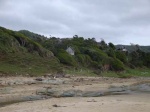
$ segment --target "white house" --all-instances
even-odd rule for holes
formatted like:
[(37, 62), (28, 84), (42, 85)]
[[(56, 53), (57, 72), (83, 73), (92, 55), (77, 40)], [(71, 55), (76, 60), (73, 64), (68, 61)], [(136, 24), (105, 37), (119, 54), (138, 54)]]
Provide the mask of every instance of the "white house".
[(67, 51), (70, 55), (74, 55), (74, 51), (75, 52), (73, 48), (72, 47), (68, 47), (66, 50), (66, 53)]
[(122, 46), (117, 49), (117, 50), (125, 52), (129, 52), (128, 51), (124, 46)]
[(128, 50), (125, 48), (122, 49), (123, 52), (127, 52)]

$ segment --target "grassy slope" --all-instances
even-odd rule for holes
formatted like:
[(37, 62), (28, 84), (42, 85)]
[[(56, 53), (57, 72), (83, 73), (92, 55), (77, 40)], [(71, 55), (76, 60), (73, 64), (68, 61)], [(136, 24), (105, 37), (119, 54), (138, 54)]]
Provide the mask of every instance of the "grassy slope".
[[(19, 33), (0, 27), (0, 74), (15, 75), (21, 74), (23, 75), (27, 74), (32, 75), (38, 75), (60, 71), (62, 69), (57, 58), (53, 56), (53, 54), (52, 52), (45, 49), (40, 45), (29, 38)], [(23, 44), (21, 43), (24, 42)]]
[(2, 58), (0, 60), (0, 72), (4, 74), (19, 75), (23, 75), (27, 74), (32, 75), (42, 75), (46, 73), (51, 73), (56, 72), (62, 69), (61, 68), (61, 67), (59, 63), (57, 62), (55, 57), (51, 58), (52, 59), (48, 58), (43, 58), (39, 56), (35, 56), (31, 54), (27, 53), (22, 53), (24, 54), (20, 53), (22, 54), (12, 54), (14, 55), (10, 54), (6, 55)]

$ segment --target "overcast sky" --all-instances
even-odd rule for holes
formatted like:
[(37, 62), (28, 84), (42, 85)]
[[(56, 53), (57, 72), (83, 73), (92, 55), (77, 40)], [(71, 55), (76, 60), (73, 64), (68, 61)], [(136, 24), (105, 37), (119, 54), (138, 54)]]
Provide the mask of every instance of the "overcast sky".
[(100, 41), (102, 37), (107, 43), (111, 42), (115, 44), (128, 44), (133, 43), (141, 45), (150, 45), (150, 0), (0, 0), (0, 26), (7, 27), (5, 28), (16, 30), (20, 30), (25, 29), (30, 31), (49, 36), (50, 35), (58, 37), (71, 37), (76, 34), (87, 38), (92, 37), (96, 38), (97, 41)]

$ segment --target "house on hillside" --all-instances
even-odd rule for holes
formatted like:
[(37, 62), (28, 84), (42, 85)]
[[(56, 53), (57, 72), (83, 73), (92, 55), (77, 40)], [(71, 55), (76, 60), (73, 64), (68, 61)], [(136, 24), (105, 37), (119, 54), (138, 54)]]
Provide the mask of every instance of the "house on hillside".
[(127, 52), (129, 51), (123, 46), (120, 47), (116, 50), (120, 51)]
[(74, 55), (75, 53), (74, 49), (72, 47), (68, 47), (66, 50), (66, 53), (67, 51), (70, 55)]
[(127, 52), (129, 51), (125, 48), (123, 48), (122, 50), (123, 52)]

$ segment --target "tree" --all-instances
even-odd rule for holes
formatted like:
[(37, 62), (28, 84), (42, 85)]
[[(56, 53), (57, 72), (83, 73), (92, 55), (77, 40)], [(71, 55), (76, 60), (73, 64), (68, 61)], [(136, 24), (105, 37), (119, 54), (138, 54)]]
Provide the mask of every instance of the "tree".
[(127, 63), (127, 57), (125, 52), (120, 51), (116, 51), (115, 53), (116, 57), (117, 58), (124, 63)]
[(116, 58), (116, 56), (115, 51), (111, 48), (109, 48), (106, 52), (109, 57)]
[(116, 58), (113, 58), (110, 60), (111, 64), (111, 69), (115, 71), (121, 71), (125, 69), (124, 66), (124, 65), (121, 61)]
[(144, 59), (145, 59), (143, 52), (139, 49), (138, 50), (131, 52), (130, 55), (131, 58), (130, 63), (137, 67), (142, 67), (144, 63)]
[(109, 42), (111, 43), (108, 43), (109, 47), (113, 49), (114, 51), (116, 49), (113, 43)]
[(107, 45), (105, 41), (103, 40), (105, 39), (101, 39), (101, 42), (99, 43), (100, 45), (100, 49), (102, 50), (106, 50), (108, 46)]

